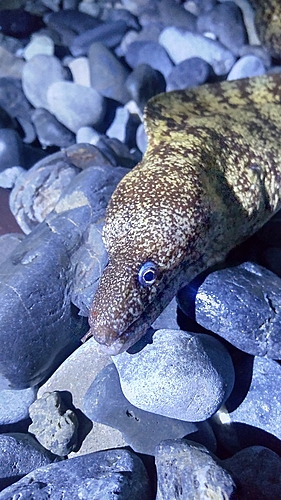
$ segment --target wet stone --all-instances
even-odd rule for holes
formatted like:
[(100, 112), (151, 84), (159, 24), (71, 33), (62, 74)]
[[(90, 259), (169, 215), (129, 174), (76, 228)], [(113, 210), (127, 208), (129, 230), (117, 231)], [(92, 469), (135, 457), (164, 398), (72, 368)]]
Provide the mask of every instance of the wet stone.
[(30, 472), (41, 466), (47, 465), (55, 461), (61, 460), (60, 458), (53, 455), (42, 447), (30, 434), (18, 433), (10, 433), (8, 434), (0, 434), (0, 491), (12, 484), (16, 482)]
[(94, 17), (85, 13), (80, 11), (80, 10), (68, 8), (69, 9), (63, 9), (56, 12), (49, 12), (44, 15), (44, 21), (49, 28), (55, 29), (65, 28), (71, 30), (76, 33), (79, 34), (91, 29), (99, 25), (100, 21)]
[(128, 70), (114, 55), (107, 47), (100, 43), (93, 43), (89, 50), (90, 78), (92, 87), (105, 97), (113, 99), (124, 104), (130, 99), (130, 95), (125, 86), (125, 81), (129, 74)]
[(41, 35), (37, 34), (32, 37), (31, 40), (25, 48), (24, 51), (24, 56), (25, 60), (29, 60), (36, 55), (40, 54), (44, 54), (49, 56), (53, 56), (54, 54), (54, 43), (51, 37), (50, 37), (46, 35)]
[(135, 41), (130, 44), (126, 53), (125, 56), (126, 61), (133, 69), (142, 64), (146, 64), (157, 70), (162, 73), (166, 77), (170, 73), (173, 67), (173, 64), (166, 51), (158, 42), (148, 41)]
[(161, 33), (159, 37), (159, 43), (163, 46), (174, 63), (177, 64), (188, 58), (195, 57), (201, 58), (210, 64), (217, 75), (224, 75), (228, 73), (232, 67), (235, 61), (235, 57), (231, 51), (230, 51), (219, 42), (198, 34), (180, 30), (174, 27), (166, 27)]
[(104, 47), (112, 48), (119, 44), (128, 29), (126, 22), (122, 20), (117, 21), (104, 23), (75, 37), (70, 47), (70, 50), (73, 56), (76, 57), (87, 55), (90, 48), (93, 43), (102, 43)]
[(211, 66), (207, 62), (200, 58), (196, 57), (192, 57), (185, 60), (175, 66), (169, 74), (166, 79), (167, 85), (167, 91), (178, 90), (187, 88), (191, 88), (202, 84), (206, 82), (212, 70)]
[(21, 242), (24, 237), (24, 235), (19, 233), (8, 233), (6, 234), (2, 234), (0, 237), (0, 263), (4, 262), (9, 255), (18, 245)]
[(4, 9), (0, 11), (0, 30), (3, 34), (17, 38), (23, 38), (28, 36), (32, 33), (38, 30), (43, 26), (43, 22), (39, 16), (35, 16), (23, 9)]
[(250, 262), (246, 262), (241, 265), (216, 271), (207, 276), (196, 292), (195, 299), (192, 290), (193, 284), (188, 285), (179, 292), (178, 297), (179, 305), (188, 316), (193, 306), (195, 309), (196, 322), (219, 335), (238, 348), (253, 355), (264, 356), (277, 359), (281, 359), (281, 341), (280, 337), (281, 317), (280, 313), (281, 307), (280, 290), (281, 282), (280, 278), (268, 270), (256, 264)]
[(206, 448), (191, 441), (180, 439), (178, 440), (170, 440), (164, 441), (157, 446), (155, 455), (158, 481), (157, 488), (157, 500), (164, 500), (178, 498), (189, 500), (208, 498), (214, 498), (217, 500), (223, 500), (233, 498), (236, 492), (236, 485), (232, 476)]
[(55, 116), (45, 109), (41, 108), (36, 108), (31, 115), (38, 139), (43, 148), (50, 146), (57, 146), (61, 148), (66, 148), (75, 143), (75, 135), (67, 128), (54, 117)]
[(34, 401), (36, 397), (36, 391), (33, 387), (21, 390), (10, 390), (8, 389), (0, 390), (0, 430), (1, 426), (13, 424), (21, 421), (28, 418), (29, 414), (29, 407)]
[(56, 391), (52, 392), (45, 392), (42, 397), (33, 402), (29, 409), (29, 413), (32, 423), (29, 427), (28, 431), (35, 436), (39, 443), (45, 448), (55, 454), (61, 456), (66, 456), (77, 447), (77, 437), (79, 423), (76, 415), (74, 411), (68, 407), (60, 392)]
[(234, 80), (248, 77), (259, 76), (265, 74), (266, 69), (262, 60), (254, 55), (246, 55), (240, 58), (234, 65), (228, 75), (227, 80)]
[(125, 441), (134, 451), (145, 454), (154, 455), (155, 447), (164, 439), (169, 439), (182, 437), (195, 432), (200, 431), (200, 424), (191, 423), (165, 417), (144, 411), (132, 405), (124, 396), (121, 389), (118, 373), (113, 363), (111, 363), (100, 371), (86, 393), (84, 398), (83, 407), (84, 412), (91, 420), (105, 424), (115, 428), (122, 432), (123, 437)]
[(154, 96), (161, 92), (165, 92), (166, 88), (166, 84), (164, 76), (158, 71), (154, 69), (147, 64), (141, 64), (135, 68), (129, 76), (126, 81), (126, 86), (131, 95), (132, 98), (143, 112), (144, 107), (149, 99)]
[[(219, 341), (207, 335), (196, 335), (178, 330), (158, 330), (144, 347), (138, 351), (138, 342), (133, 349), (112, 358), (118, 371), (123, 392), (125, 396), (133, 405), (146, 411), (169, 417), (192, 422), (205, 420), (215, 413), (227, 398), (232, 390), (234, 382), (234, 372), (232, 362), (229, 354)], [(142, 345), (145, 340), (141, 340)]]
[(42, 500), (55, 491), (57, 496), (69, 500), (76, 498), (83, 498), (83, 500), (91, 500), (98, 497), (109, 498), (113, 500), (137, 500), (141, 499), (152, 500), (151, 488), (146, 470), (140, 458), (132, 452), (124, 449), (97, 452), (85, 455), (37, 469), (27, 475), (15, 484), (10, 486), (0, 493), (0, 500), (10, 500), (20, 495), (24, 498), (30, 497)]
[(0, 172), (10, 167), (17, 166), (24, 166), (24, 160), (22, 140), (19, 135), (16, 131), (8, 128), (0, 128)]

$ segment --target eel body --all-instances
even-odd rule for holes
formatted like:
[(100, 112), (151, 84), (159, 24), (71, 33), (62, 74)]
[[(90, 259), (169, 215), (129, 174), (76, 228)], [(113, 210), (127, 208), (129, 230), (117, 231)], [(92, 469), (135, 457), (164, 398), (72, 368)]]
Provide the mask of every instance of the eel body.
[(280, 196), (281, 174), (281, 75), (276, 74), (228, 82), (209, 84), (192, 89), (161, 94), (149, 101), (144, 120), (149, 142), (147, 150), (141, 162), (121, 180), (109, 202), (103, 236), (110, 262), (104, 271), (89, 314), (90, 334), (113, 355), (127, 349), (141, 337), (181, 287), (210, 266), (224, 259), (228, 252), (260, 228), (281, 206)]

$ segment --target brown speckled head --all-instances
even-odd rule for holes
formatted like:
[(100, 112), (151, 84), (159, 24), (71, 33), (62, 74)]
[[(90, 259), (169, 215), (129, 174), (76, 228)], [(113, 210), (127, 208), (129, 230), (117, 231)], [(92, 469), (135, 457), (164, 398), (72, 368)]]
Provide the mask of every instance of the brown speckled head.
[(117, 354), (137, 341), (176, 293), (179, 287), (212, 264), (224, 258), (227, 252), (259, 228), (280, 206), (281, 158), (279, 139), (281, 132), (281, 122), (280, 75), (274, 75), (204, 86), (193, 90), (179, 91), (160, 95), (150, 101), (145, 120), (149, 141), (149, 146), (142, 162), (123, 178), (115, 190), (108, 207), (103, 237), (109, 256), (109, 264), (105, 270), (91, 308), (89, 319), (91, 333), (99, 343), (111, 347), (111, 353)]

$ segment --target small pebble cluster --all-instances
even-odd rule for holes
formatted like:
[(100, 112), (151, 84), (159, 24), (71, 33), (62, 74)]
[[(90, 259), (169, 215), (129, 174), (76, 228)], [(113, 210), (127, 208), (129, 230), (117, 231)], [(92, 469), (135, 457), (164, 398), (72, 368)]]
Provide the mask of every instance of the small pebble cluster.
[(10, 190), (10, 208), (18, 225), (18, 232), (0, 236), (0, 499), (33, 498), (163, 500), (206, 498), (247, 500), (281, 498), (281, 365), (281, 298), (281, 217), (279, 212), (259, 232), (230, 254), (224, 265), (200, 276), (183, 288), (139, 342), (128, 351), (110, 359), (93, 339), (80, 343), (88, 330), (87, 315), (107, 258), (101, 235), (107, 203), (120, 179), (140, 161), (148, 143), (142, 123), (144, 107), (149, 98), (161, 92), (197, 86), (207, 82), (230, 80), (281, 71), (281, 67), (260, 44), (254, 28), (253, 11), (247, 0), (228, 1), (204, 0), (114, 0), (107, 2), (100, 0), (3, 0), (0, 7), (0, 189)]

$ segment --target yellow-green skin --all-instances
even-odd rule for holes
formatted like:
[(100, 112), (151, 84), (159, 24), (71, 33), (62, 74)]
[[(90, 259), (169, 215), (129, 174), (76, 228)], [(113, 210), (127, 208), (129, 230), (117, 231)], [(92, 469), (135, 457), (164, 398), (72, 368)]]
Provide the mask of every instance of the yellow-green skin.
[[(145, 117), (145, 123), (149, 144), (143, 159), (118, 185), (109, 203), (103, 237), (109, 256), (109, 263), (104, 272), (89, 315), (90, 332), (98, 342), (107, 346), (110, 354), (118, 354), (135, 343), (173, 297), (179, 288), (211, 265), (224, 259), (229, 251), (256, 231), (280, 208), (281, 158), (281, 75), (272, 75), (202, 86), (191, 90), (177, 91), (156, 96), (148, 104)], [(145, 261), (152, 261), (158, 265), (158, 278), (151, 287), (142, 287), (138, 281), (138, 271)]]

